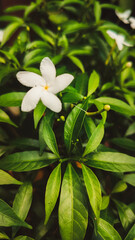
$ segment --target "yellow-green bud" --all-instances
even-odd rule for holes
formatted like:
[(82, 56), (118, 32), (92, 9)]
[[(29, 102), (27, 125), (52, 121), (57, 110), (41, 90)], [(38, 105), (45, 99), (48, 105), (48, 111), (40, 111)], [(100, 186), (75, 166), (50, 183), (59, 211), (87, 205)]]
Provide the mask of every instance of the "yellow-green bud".
[(65, 117), (63, 116), (64, 115), (60, 116), (60, 119), (63, 121), (65, 121)]
[(61, 29), (60, 25), (59, 27), (58, 25), (57, 30), (60, 31)]
[(30, 31), (30, 27), (28, 25), (26, 28), (27, 31)]
[(126, 67), (129, 68), (131, 68), (133, 64), (132, 63), (131, 61), (130, 61), (126, 63)]
[(109, 111), (110, 109), (110, 105), (104, 105), (104, 109), (105, 111)]

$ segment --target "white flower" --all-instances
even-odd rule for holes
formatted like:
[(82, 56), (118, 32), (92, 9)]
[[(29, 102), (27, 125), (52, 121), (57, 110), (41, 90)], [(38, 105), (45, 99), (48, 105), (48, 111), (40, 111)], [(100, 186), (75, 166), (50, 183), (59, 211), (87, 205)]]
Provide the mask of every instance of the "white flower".
[(121, 51), (123, 49), (123, 45), (130, 47), (133, 46), (125, 40), (125, 36), (121, 34), (117, 34), (117, 33), (111, 30), (107, 30), (107, 34), (113, 39), (115, 40), (119, 50)]
[(0, 42), (2, 42), (3, 38), (4, 30), (0, 30)]
[(129, 19), (130, 25), (132, 29), (135, 29), (135, 18), (134, 17), (130, 17)]
[(26, 94), (23, 99), (21, 107), (21, 111), (28, 112), (34, 109), (41, 98), (42, 103), (47, 107), (53, 111), (56, 112), (60, 112), (62, 108), (62, 104), (58, 97), (54, 94), (56, 94), (64, 89), (71, 83), (74, 78), (71, 74), (67, 74), (67, 73), (60, 75), (56, 77), (56, 70), (54, 65), (52, 61), (47, 57), (46, 57), (41, 61), (40, 68), (40, 69), (42, 76), (39, 75), (35, 73), (26, 71), (21, 71), (16, 74), (17, 78), (20, 83), (28, 87), (32, 87)]
[(116, 10), (115, 12), (118, 18), (126, 24), (130, 23), (129, 22), (129, 20), (128, 19), (131, 13), (131, 10), (129, 9), (123, 12), (120, 12)]

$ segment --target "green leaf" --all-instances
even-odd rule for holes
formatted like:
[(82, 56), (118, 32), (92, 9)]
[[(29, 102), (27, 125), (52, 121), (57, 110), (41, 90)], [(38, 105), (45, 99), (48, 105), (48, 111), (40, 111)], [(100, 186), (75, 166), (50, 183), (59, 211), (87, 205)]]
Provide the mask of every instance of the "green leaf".
[(113, 200), (115, 203), (118, 210), (119, 215), (123, 228), (126, 229), (131, 226), (131, 225), (135, 220), (135, 216), (133, 212), (127, 205), (120, 201), (113, 199)]
[(117, 182), (112, 191), (112, 193), (117, 193), (125, 191), (127, 188), (127, 184), (125, 182), (121, 181)]
[(0, 49), (0, 53), (4, 54), (9, 60), (13, 60), (16, 64), (16, 65), (20, 67), (20, 64), (18, 60), (14, 55), (7, 51), (1, 50)]
[(83, 74), (85, 71), (84, 66), (80, 59), (74, 56), (72, 56), (68, 55), (68, 58), (79, 68), (82, 72)]
[(83, 104), (79, 104), (73, 108), (73, 109), (68, 116), (65, 123), (64, 130), (64, 141), (68, 152), (70, 151), (72, 142), (76, 140), (82, 127), (85, 116), (85, 111), (87, 108), (87, 99)]
[(5, 239), (10, 240), (10, 238), (5, 234), (7, 233), (1, 232), (0, 233), (0, 239)]
[(100, 214), (101, 204), (102, 204), (101, 189), (100, 184), (96, 176), (91, 169), (87, 167), (83, 164), (82, 163), (82, 167), (83, 177), (87, 191), (89, 199), (90, 204), (96, 217), (97, 222), (98, 222)]
[[(29, 182), (25, 182), (19, 189), (19, 190), (16, 195), (13, 203), (13, 209), (16, 214), (21, 220), (25, 220), (27, 216), (29, 210), (32, 202), (32, 193), (33, 189), (32, 188), (32, 184)], [(15, 235), (18, 230), (18, 227), (14, 228), (13, 229), (13, 234)]]
[(74, 92), (70, 93), (68, 93), (64, 94), (62, 98), (63, 102), (70, 103), (75, 103), (83, 99), (83, 96), (80, 94), (76, 92), (72, 93)]
[(86, 130), (86, 132), (89, 139), (90, 137), (96, 128), (96, 126), (94, 122), (91, 117), (87, 116), (86, 115), (84, 122), (85, 132)]
[(101, 7), (99, 2), (97, 1), (95, 1), (94, 6), (94, 11), (96, 22), (96, 23), (99, 22), (101, 15)]
[(64, 7), (65, 5), (74, 4), (78, 4), (83, 6), (84, 4), (85, 3), (80, 0), (65, 0), (61, 2), (60, 3), (60, 7)]
[(54, 208), (57, 201), (60, 189), (61, 179), (61, 164), (59, 164), (52, 172), (49, 177), (46, 188), (45, 197), (45, 223), (46, 225)]
[(62, 25), (63, 29), (64, 27), (63, 33), (65, 34), (69, 34), (85, 30), (91, 27), (90, 26), (90, 25), (86, 23), (81, 23), (83, 22), (80, 23), (76, 21), (70, 20), (72, 21), (69, 21)]
[(125, 136), (129, 136), (130, 135), (135, 134), (135, 122), (133, 122), (128, 128), (125, 134)]
[(87, 73), (82, 73), (84, 74), (79, 74), (77, 77), (76, 75), (75, 88), (76, 89), (78, 93), (83, 94), (81, 95), (85, 96), (87, 92), (88, 81), (88, 77)]
[(17, 236), (16, 238), (13, 239), (16, 240), (35, 240), (33, 238), (26, 236), (20, 235), (21, 236)]
[(125, 174), (123, 180), (124, 181), (133, 186), (135, 186), (135, 173), (130, 173), (132, 174)]
[(34, 127), (37, 128), (38, 123), (43, 115), (43, 113), (44, 113), (46, 108), (40, 100), (39, 102), (34, 110)]
[(21, 25), (22, 27), (23, 22), (24, 21), (20, 22), (14, 22), (10, 24), (5, 28), (3, 38), (1, 45), (2, 46), (6, 43), (15, 32)]
[(29, 17), (27, 16), (37, 8), (37, 4), (33, 2), (30, 2), (32, 3), (28, 6), (27, 7), (25, 10), (24, 15), (24, 17)]
[(31, 229), (32, 227), (28, 224), (20, 219), (15, 213), (12, 209), (7, 203), (0, 199), (0, 226), (9, 227), (14, 226), (18, 226), (25, 227)]
[(104, 104), (109, 104), (111, 107), (111, 109), (122, 114), (131, 116), (133, 115), (134, 117), (135, 113), (135, 110), (126, 103), (121, 100), (115, 98), (107, 97), (99, 97), (101, 98), (97, 98), (96, 100)]
[(98, 227), (98, 232), (100, 236), (101, 236), (103, 240), (122, 240), (118, 232), (114, 229), (112, 225), (106, 221), (100, 218), (99, 224)]
[(59, 155), (58, 148), (56, 140), (55, 135), (51, 127), (46, 118), (45, 116), (43, 119), (43, 126), (44, 124), (43, 129), (43, 134), (44, 140), (51, 151), (59, 158)]
[(59, 219), (60, 233), (63, 240), (83, 240), (85, 235), (88, 222), (88, 213), (84, 197), (84, 194), (80, 179), (79, 178), (77, 174), (73, 168), (71, 164), (68, 164), (63, 179), (61, 193), (60, 197), (59, 214)]
[(132, 240), (130, 239), (135, 240), (135, 224), (134, 224), (128, 233), (125, 239), (123, 240)]
[(87, 160), (86, 165), (97, 168), (107, 171), (118, 172), (130, 172), (135, 171), (135, 158), (128, 155), (122, 153), (112, 152), (97, 152), (99, 153), (94, 153), (87, 156)]
[(102, 140), (104, 135), (104, 125), (101, 121), (94, 131), (89, 139), (84, 152), (83, 155), (83, 157), (93, 151), (98, 147)]
[(43, 30), (42, 31), (42, 27), (41, 29), (37, 24), (32, 23), (28, 26), (30, 26), (34, 32), (44, 40), (51, 44), (53, 47), (55, 44), (54, 39), (50, 36), (47, 34), (45, 34)]
[(0, 96), (0, 106), (4, 107), (15, 106), (20, 106), (23, 98), (25, 94), (24, 92), (10, 92), (12, 93), (7, 93)]
[(18, 172), (29, 171), (30, 171), (42, 168), (47, 166), (58, 160), (58, 159), (54, 154), (48, 153), (47, 152), (40, 156), (38, 151), (25, 151), (23, 152), (19, 152), (11, 154), (5, 157), (0, 160), (0, 168), (4, 169), (5, 170), (10, 170)]
[(110, 196), (108, 194), (107, 196), (103, 196), (102, 199), (102, 201), (101, 210), (105, 210), (108, 206), (110, 201)]
[(12, 6), (5, 9), (4, 12), (9, 13), (10, 12), (21, 11), (26, 9), (27, 7), (27, 5), (14, 5), (16, 6)]
[(19, 23), (23, 23), (23, 22), (22, 18), (16, 17), (14, 16), (4, 15), (0, 17), (0, 21), (11, 22), (15, 22), (13, 23), (18, 22)]
[(87, 96), (89, 96), (94, 92), (95, 92), (98, 86), (99, 86), (99, 82), (100, 78), (98, 73), (94, 70), (93, 71), (90, 76), (88, 84), (88, 92)]
[(115, 145), (120, 147), (131, 151), (135, 151), (135, 141), (131, 139), (125, 138), (118, 138), (120, 137), (111, 139), (111, 142)]
[(10, 119), (10, 118), (1, 108), (0, 111), (0, 122), (3, 122), (8, 123), (16, 127), (18, 126)]
[(23, 183), (19, 181), (14, 178), (9, 174), (6, 172), (2, 170), (0, 170), (0, 185), (4, 185), (13, 184), (21, 185)]

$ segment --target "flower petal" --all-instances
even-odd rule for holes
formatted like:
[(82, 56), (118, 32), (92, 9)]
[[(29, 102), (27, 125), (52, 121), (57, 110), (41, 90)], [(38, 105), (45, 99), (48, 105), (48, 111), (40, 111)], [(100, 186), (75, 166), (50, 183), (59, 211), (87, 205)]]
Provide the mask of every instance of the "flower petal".
[(40, 70), (42, 74), (43, 77), (47, 83), (49, 83), (55, 80), (56, 74), (56, 70), (54, 65), (52, 61), (47, 57), (45, 57), (41, 62), (40, 66)]
[(73, 81), (74, 77), (70, 74), (64, 74), (57, 76), (55, 80), (54, 85), (52, 85), (49, 89), (49, 91), (55, 94), (63, 90)]
[(24, 85), (28, 87), (34, 87), (40, 85), (40, 86), (44, 86), (46, 83), (44, 79), (42, 78), (43, 77), (35, 73), (26, 71), (21, 71), (19, 72), (18, 72), (16, 76), (19, 82)]
[(39, 100), (40, 100), (41, 94), (43, 90), (43, 88), (39, 86), (37, 87), (35, 87), (29, 90), (24, 97), (22, 102), (21, 109), (22, 111), (27, 112), (28, 112), (34, 109), (36, 106)]
[(44, 90), (41, 95), (41, 99), (44, 105), (50, 109), (51, 110), (55, 112), (60, 112), (62, 108), (62, 104), (58, 97), (53, 94), (49, 92)]

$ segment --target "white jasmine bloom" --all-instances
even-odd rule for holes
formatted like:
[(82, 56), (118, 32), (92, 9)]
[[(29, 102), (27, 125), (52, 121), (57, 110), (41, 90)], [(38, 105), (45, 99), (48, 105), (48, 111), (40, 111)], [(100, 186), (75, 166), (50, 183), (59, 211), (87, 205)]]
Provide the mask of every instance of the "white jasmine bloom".
[(3, 38), (4, 30), (0, 30), (0, 42), (2, 42)]
[(116, 10), (115, 12), (118, 18), (126, 24), (130, 23), (129, 22), (129, 20), (128, 19), (131, 13), (131, 10), (129, 9), (123, 12), (120, 12)]
[(107, 34), (113, 39), (115, 40), (119, 50), (121, 51), (122, 50), (124, 45), (129, 47), (133, 46), (125, 40), (125, 36), (121, 34), (117, 34), (117, 33), (111, 30), (107, 30)]
[(47, 57), (46, 57), (41, 61), (40, 68), (40, 69), (42, 76), (39, 75), (35, 73), (26, 71), (21, 71), (16, 74), (17, 78), (20, 83), (28, 87), (32, 87), (26, 94), (23, 99), (21, 107), (21, 111), (28, 112), (34, 109), (41, 98), (42, 103), (47, 107), (53, 111), (56, 112), (60, 112), (62, 108), (62, 104), (58, 97), (54, 95), (63, 90), (71, 83), (74, 78), (71, 74), (67, 74), (67, 73), (60, 75), (56, 77), (56, 70), (54, 65), (52, 61)]
[(129, 19), (130, 25), (132, 29), (135, 29), (135, 18), (134, 17), (130, 17)]

